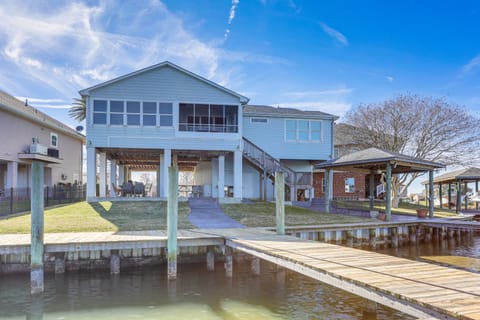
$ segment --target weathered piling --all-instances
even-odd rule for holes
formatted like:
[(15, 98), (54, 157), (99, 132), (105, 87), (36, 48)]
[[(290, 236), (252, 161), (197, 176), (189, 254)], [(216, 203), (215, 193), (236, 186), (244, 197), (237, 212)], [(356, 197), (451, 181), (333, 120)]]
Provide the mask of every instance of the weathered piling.
[(44, 292), (44, 269), (43, 265), (44, 245), (44, 194), (43, 190), (44, 178), (44, 162), (33, 161), (31, 168), (32, 185), (31, 202), (31, 261), (30, 266), (31, 294), (38, 294)]
[(168, 168), (169, 177), (168, 178), (168, 189), (167, 212), (167, 230), (168, 238), (167, 243), (168, 277), (169, 280), (175, 280), (177, 277), (177, 253), (178, 249), (177, 240), (178, 211), (178, 167), (172, 166)]
[(285, 235), (285, 206), (284, 202), (285, 196), (284, 188), (285, 184), (284, 173), (282, 172), (275, 172), (275, 183), (276, 205), (276, 230), (277, 234), (281, 235)]

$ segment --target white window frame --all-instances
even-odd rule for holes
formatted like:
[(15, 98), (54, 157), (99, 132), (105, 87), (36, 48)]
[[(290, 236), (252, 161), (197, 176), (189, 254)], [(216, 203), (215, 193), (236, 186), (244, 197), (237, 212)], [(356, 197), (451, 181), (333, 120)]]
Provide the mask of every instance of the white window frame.
[[(296, 119), (285, 119), (284, 124), (284, 140), (285, 142), (306, 143), (322, 143), (323, 141), (323, 121), (321, 120)], [(302, 130), (299, 130), (299, 121), (307, 121), (308, 123), (308, 140), (303, 140), (299, 139), (299, 132)], [(287, 122), (290, 121), (294, 121), (295, 123), (295, 139), (288, 139), (287, 136)], [(320, 125), (320, 140), (313, 140), (312, 137), (312, 122), (318, 122)]]
[[(345, 180), (345, 193), (355, 193), (355, 178), (353, 177), (346, 177)], [(348, 184), (346, 183), (350, 180), (353, 180), (353, 184)], [(352, 186), (351, 192), (350, 190), (349, 186)]]

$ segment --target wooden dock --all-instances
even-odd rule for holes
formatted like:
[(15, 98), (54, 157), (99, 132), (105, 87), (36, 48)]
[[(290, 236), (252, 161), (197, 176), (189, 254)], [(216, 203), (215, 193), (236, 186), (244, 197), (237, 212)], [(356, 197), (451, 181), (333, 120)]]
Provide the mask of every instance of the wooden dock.
[[(231, 260), (231, 248), (291, 270), (336, 287), (422, 319), (480, 319), (480, 274), (433, 264), (405, 259), (347, 247), (289, 236), (280, 236), (264, 228), (245, 228), (241, 229), (212, 229), (178, 230), (178, 247), (187, 249), (194, 247), (207, 247), (228, 248), (217, 252), (226, 252), (226, 266)], [(167, 231), (139, 231), (132, 232), (57, 233), (45, 235), (45, 253), (64, 253), (63, 258), (69, 260), (69, 253), (90, 252), (85, 259), (97, 259), (102, 257), (104, 251), (133, 250), (156, 250), (167, 246)], [(0, 235), (0, 256), (6, 257), (10, 255), (29, 255), (30, 235)], [(205, 251), (208, 265), (210, 251)], [(101, 255), (93, 253), (101, 251)]]
[(281, 236), (263, 230), (241, 229), (220, 230), (219, 234), (225, 237), (227, 246), (318, 280), (422, 319), (438, 318), (443, 319), (480, 319), (480, 274), (445, 267), (423, 262), (415, 261), (337, 245), (306, 240), (288, 236)]

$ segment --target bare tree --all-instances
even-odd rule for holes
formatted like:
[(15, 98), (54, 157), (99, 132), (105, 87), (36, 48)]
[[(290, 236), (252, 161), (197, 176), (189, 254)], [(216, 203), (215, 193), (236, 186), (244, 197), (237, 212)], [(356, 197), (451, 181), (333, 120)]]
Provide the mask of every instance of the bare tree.
[[(469, 165), (479, 160), (480, 134), (480, 120), (460, 106), (449, 103), (444, 98), (422, 97), (417, 95), (407, 94), (377, 103), (362, 104), (349, 112), (345, 118), (347, 123), (351, 125), (349, 134), (355, 144), (362, 148), (374, 147), (415, 157), (420, 159), (438, 162), (448, 165)], [(400, 196), (421, 173), (398, 175), (392, 177), (393, 205), (397, 208)]]

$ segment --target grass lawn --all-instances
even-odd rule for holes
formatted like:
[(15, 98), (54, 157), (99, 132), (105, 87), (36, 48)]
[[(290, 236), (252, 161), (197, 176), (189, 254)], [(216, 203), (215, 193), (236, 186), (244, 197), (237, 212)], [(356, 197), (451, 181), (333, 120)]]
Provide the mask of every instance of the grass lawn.
[[(167, 209), (166, 202), (157, 202), (149, 201), (139, 202), (135, 201), (129, 202), (104, 202), (94, 203), (80, 202), (49, 209), (45, 210), (45, 217), (44, 224), (46, 233), (65, 232), (79, 232), (141, 230), (157, 230), (166, 229), (166, 215)], [(10, 217), (0, 220), (0, 233), (30, 233), (30, 213)], [(179, 203), (178, 212), (179, 212), (178, 225), (180, 229), (193, 228), (187, 218), (190, 211), (187, 203)]]
[[(250, 204), (222, 204), (221, 206), (224, 212), (237, 221), (248, 227), (275, 227), (275, 204), (273, 203), (255, 202)], [(347, 223), (378, 221), (373, 219), (334, 214), (323, 213), (309, 210), (304, 208), (289, 206), (285, 206), (285, 222), (286, 226), (312, 225)]]
[[(353, 209), (362, 210), (369, 210), (369, 201), (363, 201), (341, 200), (334, 200), (334, 206), (341, 208)], [(398, 208), (392, 208), (392, 213), (395, 214), (413, 215), (416, 216), (417, 214), (416, 209), (429, 209), (426, 206), (407, 203), (400, 203)], [(455, 211), (443, 208), (434, 208), (434, 217), (443, 218), (454, 217), (459, 215)], [(375, 210), (383, 212), (385, 211), (385, 206), (384, 202), (375, 201)]]

